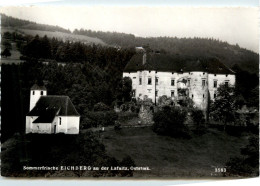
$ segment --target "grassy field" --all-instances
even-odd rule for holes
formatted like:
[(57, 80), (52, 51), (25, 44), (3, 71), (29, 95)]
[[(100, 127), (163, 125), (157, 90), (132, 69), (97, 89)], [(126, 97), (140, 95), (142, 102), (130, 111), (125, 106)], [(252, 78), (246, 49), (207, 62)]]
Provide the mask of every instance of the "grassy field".
[(239, 137), (230, 136), (222, 132), (215, 129), (210, 129), (210, 131), (202, 136), (193, 136), (192, 139), (175, 139), (170, 137), (157, 135), (149, 128), (132, 128), (128, 129), (123, 129), (119, 131), (112, 130), (104, 131), (102, 139), (108, 153), (108, 154), (120, 160), (129, 154), (134, 160), (137, 166), (149, 166), (151, 170), (149, 171), (134, 171), (134, 177), (143, 177), (141, 178), (150, 177), (161, 177), (176, 178), (180, 177), (184, 178), (199, 177), (204, 177), (213, 178), (221, 176), (223, 175), (219, 173), (215, 174), (215, 167), (224, 167), (229, 158), (231, 157), (240, 155), (240, 148), (248, 144), (248, 138), (246, 135)]
[(69, 33), (57, 32), (43, 31), (37, 30), (21, 29), (7, 28), (3, 27), (2, 29), (2, 33), (7, 32), (13, 32), (16, 30), (21, 31), (19, 32), (23, 33), (27, 35), (31, 35), (34, 36), (38, 34), (41, 38), (42, 37), (45, 35), (50, 38), (54, 37), (59, 39), (62, 40), (67, 41), (67, 40), (76, 42), (77, 41), (84, 42), (82, 43), (89, 44), (96, 44), (107, 45), (103, 41), (97, 38), (90, 37), (82, 35), (71, 34)]

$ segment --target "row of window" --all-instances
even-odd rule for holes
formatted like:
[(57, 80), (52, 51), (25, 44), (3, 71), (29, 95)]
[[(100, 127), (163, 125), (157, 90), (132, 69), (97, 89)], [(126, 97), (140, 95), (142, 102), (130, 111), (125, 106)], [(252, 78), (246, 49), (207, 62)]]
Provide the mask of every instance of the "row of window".
[[(40, 95), (43, 95), (43, 91), (40, 91)], [(33, 90), (32, 95), (35, 95), (35, 91), (34, 92)]]
[[(150, 77), (148, 77), (147, 85), (148, 83), (148, 85), (152, 85), (152, 78)], [(156, 76), (155, 81), (156, 85), (160, 84), (159, 83), (159, 78), (157, 77)], [(175, 86), (175, 81), (173, 78), (171, 81), (171, 86)], [(140, 76), (139, 81), (139, 85), (142, 85), (142, 79)], [(135, 80), (135, 77), (134, 78)]]
[[(148, 77), (148, 81), (147, 83), (148, 85), (152, 85), (152, 78), (150, 77)], [(175, 79), (171, 79), (171, 86), (175, 86)], [(217, 80), (214, 80), (213, 85), (214, 88), (217, 88)], [(206, 86), (206, 80), (204, 79), (202, 79), (202, 86)], [(155, 81), (155, 82), (157, 86), (159, 82), (159, 78), (157, 77), (156, 76)], [(139, 81), (139, 85), (142, 85), (142, 79), (140, 76)], [(187, 85), (189, 88), (190, 84), (190, 79), (188, 79), (187, 81)], [(225, 85), (228, 85), (229, 82), (227, 81), (225, 81)]]
[[(132, 92), (132, 96), (135, 97), (136, 96), (136, 92), (135, 88)], [(175, 91), (173, 90), (171, 90), (171, 97), (174, 97), (175, 95)], [(155, 91), (155, 96), (158, 97), (158, 90)], [(193, 100), (194, 95), (192, 93), (191, 97)], [(152, 93), (150, 91), (152, 90), (148, 89), (149, 93)], [(214, 98), (216, 98), (216, 94), (214, 94)], [(141, 94), (139, 94), (139, 97), (143, 95)], [(203, 98), (205, 98), (205, 96), (203, 93)], [(188, 94), (187, 96), (189, 96)]]

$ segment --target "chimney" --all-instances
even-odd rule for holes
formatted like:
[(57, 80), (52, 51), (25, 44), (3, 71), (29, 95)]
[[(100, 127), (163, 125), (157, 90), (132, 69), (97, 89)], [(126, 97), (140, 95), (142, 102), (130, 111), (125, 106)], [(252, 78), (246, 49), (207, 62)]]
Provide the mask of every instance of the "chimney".
[(143, 65), (146, 64), (146, 59), (147, 55), (146, 57), (146, 52), (144, 52), (143, 55)]

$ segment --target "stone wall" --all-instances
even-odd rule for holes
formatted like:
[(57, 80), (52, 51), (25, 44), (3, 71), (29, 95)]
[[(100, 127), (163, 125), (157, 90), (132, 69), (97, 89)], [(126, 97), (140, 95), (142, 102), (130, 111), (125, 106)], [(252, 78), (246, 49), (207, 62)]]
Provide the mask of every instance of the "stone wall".
[(152, 125), (154, 123), (153, 120), (154, 106), (146, 105), (142, 105), (139, 112), (138, 116), (140, 119), (142, 124), (148, 125), (150, 124)]

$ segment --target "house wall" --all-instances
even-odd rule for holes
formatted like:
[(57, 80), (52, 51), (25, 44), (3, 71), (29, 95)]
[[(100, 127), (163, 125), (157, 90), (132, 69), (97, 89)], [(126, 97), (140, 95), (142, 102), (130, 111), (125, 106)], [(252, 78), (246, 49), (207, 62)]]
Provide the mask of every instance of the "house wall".
[(32, 131), (32, 130), (33, 126), (32, 128), (33, 123), (32, 123), (36, 118), (37, 120), (38, 116), (26, 116), (26, 130), (25, 128), (26, 132), (25, 130), (26, 133), (31, 133)]
[(32, 124), (32, 130), (31, 128), (32, 133), (43, 133), (50, 134), (51, 132), (51, 123), (38, 123), (36, 124)]
[[(52, 123), (40, 123), (38, 124), (32, 123), (34, 120), (38, 118), (38, 116), (26, 116), (26, 133), (55, 133), (53, 132), (58, 133), (73, 134), (77, 134), (79, 133), (79, 129), (80, 117), (78, 116), (56, 116)], [(56, 131), (54, 130), (55, 126), (56, 124)], [(60, 121), (61, 118), (61, 123)]]
[[(203, 110), (206, 110), (208, 106), (208, 73), (204, 72), (191, 72), (190, 75), (190, 82), (189, 91), (190, 89), (189, 97), (193, 100), (196, 107)], [(203, 79), (205, 82), (204, 86), (203, 84)]]
[(78, 134), (79, 132), (80, 116), (67, 116), (67, 134)]
[[(222, 84), (226, 82), (229, 82), (229, 85), (235, 86), (235, 80), (236, 82), (235, 75), (233, 74), (210, 74), (208, 75), (209, 87), (210, 99), (213, 100), (214, 100), (214, 94), (218, 93), (217, 92), (217, 88), (218, 88), (220, 84)], [(214, 87), (214, 81), (217, 81), (217, 87)]]
[(56, 116), (52, 124), (52, 133), (54, 133), (54, 125), (56, 125), (56, 133), (74, 134), (78, 134), (79, 132), (79, 127), (80, 117), (78, 116)]
[[(129, 72), (131, 73), (125, 72), (123, 73), (123, 77), (130, 77), (132, 80), (132, 89), (135, 90), (135, 98), (144, 99), (144, 95), (153, 100), (153, 102), (157, 101), (159, 97), (165, 95), (174, 99), (178, 99), (178, 88), (188, 88), (188, 95), (194, 102), (197, 107), (201, 109), (206, 109), (208, 100), (208, 73), (204, 72), (186, 72), (182, 73), (172, 72), (167, 72), (145, 71), (139, 71), (137, 72)], [(190, 84), (176, 83), (183, 78), (190, 81)], [(151, 78), (152, 82), (151, 85), (148, 85), (148, 78)], [(205, 84), (206, 85), (202, 86), (202, 80), (205, 80)], [(155, 97), (155, 90), (158, 90), (157, 97)], [(139, 83), (139, 78), (142, 78), (142, 84)], [(174, 85), (171, 85), (171, 80), (174, 80)], [(158, 79), (158, 84), (155, 84), (157, 77)], [(174, 92), (174, 96), (172, 97), (172, 92)]]
[(54, 127), (56, 124), (56, 133), (67, 133), (67, 117), (65, 116), (56, 116), (53, 122), (52, 123), (52, 133), (54, 133)]

